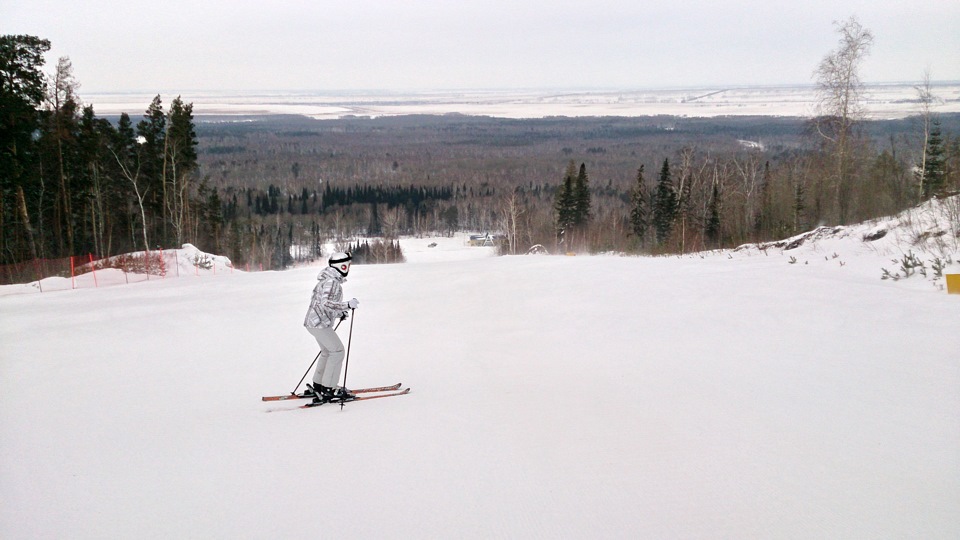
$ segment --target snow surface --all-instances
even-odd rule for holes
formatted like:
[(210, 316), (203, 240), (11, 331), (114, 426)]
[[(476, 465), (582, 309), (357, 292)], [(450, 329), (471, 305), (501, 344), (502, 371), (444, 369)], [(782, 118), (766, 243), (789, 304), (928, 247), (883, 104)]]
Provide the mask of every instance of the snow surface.
[(407, 264), (354, 267), (344, 292), (362, 300), (354, 321), (348, 387), (405, 382), (414, 392), (403, 397), (299, 411), (294, 403), (262, 403), (259, 396), (290, 392), (315, 355), (315, 343), (301, 325), (319, 266), (276, 272), (207, 274), (64, 292), (0, 295), (0, 534), (1, 538), (278, 538), (292, 535), (331, 538), (960, 538), (960, 295), (947, 295), (933, 277), (881, 281), (879, 270), (901, 252), (890, 235), (865, 243), (858, 231), (904, 225), (898, 217), (814, 238), (791, 250), (768, 246), (674, 257), (550, 256), (493, 257), (490, 248), (466, 248), (462, 237), (404, 240)]
[[(780, 86), (664, 88), (658, 89), (576, 90), (480, 90), (403, 92), (196, 92), (163, 96), (165, 104), (180, 94), (185, 102), (193, 103), (195, 115), (232, 115), (295, 114), (320, 119), (332, 119), (350, 116), (368, 116), (372, 117), (419, 114), (457, 114), (514, 118), (669, 115), (703, 117), (756, 115), (763, 116), (814, 116), (817, 99), (814, 85), (786, 85)], [(863, 98), (868, 117), (874, 119), (900, 118), (918, 114), (916, 83), (872, 83), (866, 85)], [(84, 94), (85, 101), (94, 105), (98, 114), (141, 114), (156, 94), (134, 93)], [(934, 108), (938, 113), (960, 112), (960, 82), (935, 82), (931, 88), (939, 101)]]

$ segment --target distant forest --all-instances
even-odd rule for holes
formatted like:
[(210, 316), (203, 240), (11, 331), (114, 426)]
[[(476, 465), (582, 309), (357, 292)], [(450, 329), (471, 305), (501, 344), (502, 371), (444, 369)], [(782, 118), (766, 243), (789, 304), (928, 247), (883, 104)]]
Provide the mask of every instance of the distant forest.
[[(933, 194), (921, 192), (915, 169), (923, 149), (919, 118), (862, 122), (854, 188), (847, 216), (841, 222), (832, 193), (829, 155), (812, 134), (810, 119), (769, 117), (682, 118), (675, 117), (503, 119), (450, 115), (316, 120), (293, 116), (205, 119), (198, 124), (200, 163), (208, 181), (232, 209), (227, 214), (235, 224), (272, 222), (294, 244), (371, 235), (396, 236), (462, 231), (500, 233), (504, 252), (519, 253), (538, 243), (553, 251), (669, 253), (723, 247), (786, 237), (825, 223), (850, 223), (898, 212)], [(945, 134), (960, 133), (960, 115), (939, 116), (946, 175), (940, 193), (958, 189), (959, 141)], [(564, 186), (569, 178), (571, 190), (582, 176), (588, 193), (583, 217), (565, 215)], [(662, 215), (657, 226), (658, 196)]]
[(140, 115), (103, 118), (81, 102), (68, 58), (61, 59), (50, 77), (40, 71), (49, 42), (28, 36), (1, 36), (0, 55), (2, 126), (0, 264), (91, 253), (98, 257), (146, 249), (173, 248), (189, 241), (203, 250), (228, 255), (235, 264), (283, 268), (295, 262), (323, 256), (320, 248), (329, 241), (345, 249), (368, 237), (384, 237), (385, 254), (393, 253), (399, 235), (451, 234), (458, 231), (495, 232), (504, 253), (523, 253), (537, 244), (552, 252), (678, 253), (783, 238), (822, 224), (845, 224), (892, 214), (930, 197), (958, 191), (960, 181), (960, 114), (920, 115), (899, 121), (857, 121), (840, 158), (816, 119), (769, 117), (682, 118), (678, 117), (502, 119), (456, 115), (314, 120), (301, 116), (194, 117), (192, 103), (154, 99)]

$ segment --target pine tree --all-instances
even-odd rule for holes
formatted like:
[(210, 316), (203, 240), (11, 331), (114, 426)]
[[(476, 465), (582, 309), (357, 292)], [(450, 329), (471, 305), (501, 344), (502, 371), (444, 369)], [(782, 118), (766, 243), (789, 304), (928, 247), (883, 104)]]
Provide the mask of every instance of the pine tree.
[(58, 192), (54, 203), (55, 221), (60, 253), (64, 255), (74, 255), (82, 251), (75, 238), (78, 234), (78, 215), (83, 216), (82, 204), (74, 210), (76, 203), (83, 199), (82, 182), (78, 164), (80, 151), (78, 143), (79, 137), (79, 113), (80, 105), (76, 92), (79, 84), (73, 76), (72, 64), (67, 57), (61, 57), (48, 90), (47, 105), (49, 109), (47, 117), (48, 125), (47, 129), (42, 135), (47, 139), (51, 157), (46, 160), (49, 165), (48, 170), (55, 170)]
[(794, 192), (792, 209), (793, 211), (793, 232), (795, 233), (800, 232), (801, 227), (804, 214), (806, 208), (804, 200), (806, 191), (803, 183), (798, 181), (794, 187)]
[(382, 221), (379, 212), (378, 204), (375, 202), (370, 202), (370, 221), (368, 235), (373, 236), (378, 236), (382, 235)]
[(647, 192), (643, 176), (644, 168), (642, 164), (637, 172), (636, 183), (631, 196), (631, 207), (630, 221), (632, 232), (637, 238), (642, 248), (648, 225), (648, 207)]
[(110, 254), (111, 240), (110, 230), (113, 214), (118, 217), (122, 216), (123, 201), (117, 194), (122, 192), (117, 184), (120, 178), (119, 173), (110, 153), (111, 144), (117, 137), (116, 130), (108, 120), (96, 117), (92, 105), (84, 107), (80, 122), (80, 133), (79, 145), (84, 181), (82, 185), (85, 195), (81, 200), (85, 225), (83, 232), (85, 245), (80, 246), (100, 256)]
[(117, 125), (116, 138), (114, 142), (114, 148), (120, 158), (128, 158), (132, 159), (135, 155), (136, 143), (136, 133), (133, 127), (132, 122), (128, 114), (124, 112), (121, 115)]
[(0, 263), (15, 262), (29, 257), (36, 258), (42, 253), (42, 216), (35, 216), (40, 182), (35, 182), (37, 146), (34, 134), (40, 126), (39, 108), (44, 98), (43, 54), (50, 50), (50, 41), (27, 35), (2, 35), (0, 39), (0, 112), (0, 173), (0, 258)]
[(925, 168), (921, 172), (921, 186), (924, 200), (938, 194), (945, 187), (946, 181), (945, 152), (940, 121), (937, 117), (932, 122), (931, 129), (927, 143)]
[[(166, 128), (166, 117), (163, 111), (161, 98), (157, 94), (148, 107), (143, 118), (136, 126), (139, 148), (138, 171), (144, 185), (138, 189), (144, 194), (143, 206), (150, 216), (158, 216), (164, 212), (165, 189), (164, 180), (164, 164)], [(149, 229), (152, 238), (156, 239), (156, 228), (150, 223), (144, 223), (145, 237)]]
[[(139, 218), (144, 249), (150, 249), (149, 238), (150, 234), (146, 212), (146, 202), (150, 187), (142, 173), (143, 153), (130, 119), (128, 113), (122, 113), (112, 142), (109, 151), (113, 160), (110, 166), (116, 165), (118, 176), (122, 178), (119, 190), (128, 200), (135, 200), (137, 207), (137, 213)], [(123, 214), (131, 216), (128, 223), (132, 241), (135, 219), (128, 211)], [(135, 247), (137, 242), (133, 241), (130, 247)]]
[(678, 204), (677, 195), (672, 184), (670, 168), (668, 159), (665, 159), (661, 170), (656, 192), (656, 198), (654, 202), (654, 217), (653, 222), (656, 232), (657, 242), (661, 244), (665, 242), (669, 237), (676, 217)]
[(175, 232), (175, 245), (182, 245), (189, 219), (189, 209), (193, 184), (192, 180), (197, 167), (197, 137), (193, 123), (192, 104), (184, 104), (179, 96), (172, 101), (168, 116), (164, 148), (164, 181), (166, 186), (164, 203), (168, 218)]
[(561, 187), (558, 189), (554, 205), (554, 209), (556, 214), (556, 230), (558, 237), (563, 236), (565, 232), (574, 226), (576, 222), (575, 217), (575, 197), (574, 183), (575, 165), (573, 161), (569, 162)]
[(586, 170), (585, 164), (581, 163), (577, 177), (573, 187), (573, 214), (572, 219), (575, 226), (580, 227), (585, 226), (589, 221), (591, 213), (591, 196), (589, 186), (589, 181)]

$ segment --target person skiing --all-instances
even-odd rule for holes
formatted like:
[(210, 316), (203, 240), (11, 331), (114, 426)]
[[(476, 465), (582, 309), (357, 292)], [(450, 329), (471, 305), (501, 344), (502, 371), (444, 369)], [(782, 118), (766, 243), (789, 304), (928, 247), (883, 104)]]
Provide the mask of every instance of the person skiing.
[(312, 298), (304, 322), (305, 329), (316, 339), (321, 351), (315, 372), (312, 379), (312, 385), (308, 385), (313, 394), (314, 402), (346, 401), (356, 397), (346, 389), (338, 385), (344, 356), (344, 345), (334, 329), (334, 320), (347, 318), (347, 309), (354, 310), (360, 305), (356, 298), (343, 302), (342, 284), (349, 272), (352, 259), (351, 253), (339, 252), (330, 256), (327, 267), (320, 272), (317, 277), (318, 282), (314, 288)]

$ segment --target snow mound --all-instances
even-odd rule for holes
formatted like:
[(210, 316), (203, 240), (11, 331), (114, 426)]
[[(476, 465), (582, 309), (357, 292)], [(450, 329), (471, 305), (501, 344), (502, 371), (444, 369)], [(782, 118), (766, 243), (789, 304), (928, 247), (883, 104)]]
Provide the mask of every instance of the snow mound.
[(233, 264), (228, 257), (207, 253), (188, 243), (182, 245), (181, 249), (131, 252), (84, 262), (82, 257), (74, 257), (75, 266), (71, 266), (70, 258), (62, 259), (62, 265), (52, 267), (59, 275), (51, 275), (51, 267), (46, 268), (47, 277), (34, 281), (0, 286), (0, 296), (26, 293), (45, 292), (92, 288), (135, 283), (172, 277), (213, 275), (234, 272)]
[(834, 262), (842, 267), (851, 263), (877, 277), (896, 280), (918, 275), (933, 283), (935, 287), (942, 289), (944, 285), (944, 274), (960, 272), (960, 194), (940, 199), (932, 199), (894, 216), (847, 226), (824, 226), (778, 241), (741, 245), (731, 252), (743, 255), (778, 253), (789, 258), (788, 262), (808, 264), (812, 261)]
[(230, 259), (226, 256), (210, 254), (199, 249), (195, 246), (189, 243), (184, 243), (180, 249), (174, 250), (176, 254), (176, 262), (179, 272), (184, 273), (197, 272), (197, 270), (210, 271), (215, 271), (218, 269), (232, 269), (233, 265)]

